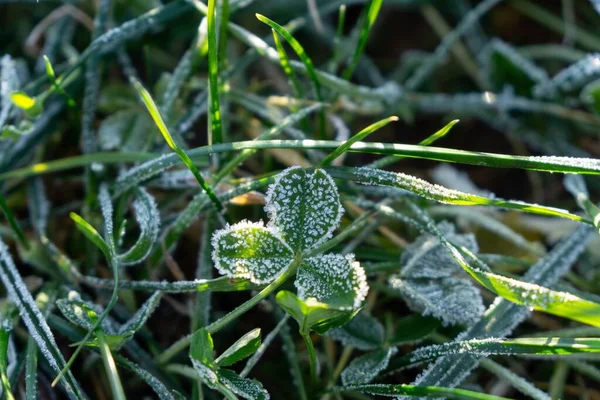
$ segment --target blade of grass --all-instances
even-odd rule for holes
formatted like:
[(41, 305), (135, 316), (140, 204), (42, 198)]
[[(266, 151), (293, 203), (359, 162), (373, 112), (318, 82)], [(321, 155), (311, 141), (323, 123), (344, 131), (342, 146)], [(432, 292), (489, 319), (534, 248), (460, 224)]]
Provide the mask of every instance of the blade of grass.
[(351, 60), (342, 75), (343, 79), (350, 80), (365, 48), (368, 40), (371, 29), (376, 20), (382, 6), (383, 0), (370, 0), (365, 16), (363, 18), (363, 23), (361, 29), (359, 40)]
[(120, 380), (113, 356), (103, 333), (101, 329), (97, 329), (95, 334), (98, 339), (99, 348), (105, 369), (110, 385), (112, 393), (114, 399), (119, 400), (125, 400), (126, 397)]
[(4, 213), (9, 223), (17, 238), (26, 249), (30, 248), (29, 247), (29, 243), (26, 237), (14, 215), (10, 209), (3, 195), (0, 192), (0, 207)]
[(195, 165), (188, 155), (175, 143), (164, 122), (159, 111), (150, 94), (138, 81), (133, 81), (134, 86), (142, 98), (146, 106), (156, 125), (159, 129), (163, 137), (169, 146), (179, 157), (192, 173), (202, 188), (206, 193), (215, 206), (218, 211), (224, 211), (224, 208), (221, 202), (215, 194), (212, 189), (204, 179)]
[(334, 160), (340, 156), (345, 152), (355, 143), (364, 139), (371, 134), (389, 124), (389, 123), (398, 121), (400, 119), (396, 116), (392, 116), (383, 119), (368, 126), (356, 134), (346, 141), (332, 152), (319, 164), (321, 167), (325, 167), (331, 164)]
[[(444, 137), (449, 133), (453, 126), (460, 121), (457, 119), (451, 121), (441, 129), (418, 143), (418, 145), (423, 146), (428, 146), (432, 144), (436, 141)], [(400, 161), (404, 157), (387, 156), (375, 161), (367, 166), (376, 169), (381, 169), (394, 163)]]
[(290, 65), (290, 61), (288, 57), (287, 53), (281, 42), (279, 35), (275, 29), (272, 29), (273, 37), (276, 48), (279, 55), (281, 68), (287, 76), (294, 93), (294, 96), (298, 99), (304, 98), (304, 95), (297, 78), (295, 73)]
[[(317, 101), (323, 102), (323, 98), (321, 94), (321, 90), (319, 81), (316, 75), (314, 66), (312, 60), (305, 51), (301, 44), (293, 37), (291, 33), (282, 26), (260, 14), (256, 14), (256, 17), (262, 22), (266, 24), (284, 38), (296, 53), (301, 60), (305, 67), (308, 75), (312, 82)], [(319, 116), (320, 120), (318, 134), (318, 138), (324, 138), (326, 134), (325, 117), (324, 111), (322, 109)]]
[(398, 396), (437, 398), (459, 399), (498, 400), (508, 400), (507, 398), (495, 396), (463, 389), (456, 389), (443, 387), (404, 385), (380, 384), (367, 384), (365, 385), (358, 385), (332, 388), (331, 392), (336, 393), (355, 392), (383, 396), (389, 396), (399, 398)]
[(218, 144), (223, 142), (222, 133), (222, 125), (219, 94), (220, 90), (219, 85), (219, 50), (217, 36), (217, 23), (216, 6), (217, 0), (208, 0), (208, 11), (207, 15), (208, 29), (208, 59), (210, 99), (210, 119), (210, 125), (208, 141), (209, 144)]

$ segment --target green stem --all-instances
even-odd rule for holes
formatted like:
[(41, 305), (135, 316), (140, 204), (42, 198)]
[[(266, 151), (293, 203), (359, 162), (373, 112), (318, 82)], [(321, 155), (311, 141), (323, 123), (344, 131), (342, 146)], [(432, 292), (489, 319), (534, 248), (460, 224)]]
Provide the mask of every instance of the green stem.
[[(276, 279), (262, 290), (256, 295), (220, 319), (212, 323), (206, 327), (207, 331), (212, 334), (217, 332), (227, 325), (232, 322), (251, 309), (279, 288), (286, 281), (295, 274), (303, 258), (300, 254), (285, 271)], [(166, 363), (178, 353), (190, 345), (192, 340), (192, 335), (190, 334), (177, 341), (156, 358), (158, 364), (162, 364)]]
[(120, 400), (125, 400), (126, 398), (116, 367), (116, 365), (103, 333), (101, 329), (99, 329), (95, 332), (98, 339), (99, 348), (112, 391), (113, 399)]
[(315, 387), (314, 386), (318, 381), (318, 362), (316, 352), (312, 341), (309, 334), (302, 334), (302, 337), (306, 346), (309, 355), (310, 367), (311, 382), (311, 386)]

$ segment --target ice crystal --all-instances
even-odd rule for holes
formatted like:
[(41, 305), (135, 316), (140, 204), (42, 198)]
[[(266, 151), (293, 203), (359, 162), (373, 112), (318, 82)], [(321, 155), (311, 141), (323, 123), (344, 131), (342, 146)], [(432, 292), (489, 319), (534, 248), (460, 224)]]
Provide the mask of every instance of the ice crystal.
[(397, 349), (394, 347), (371, 352), (357, 358), (352, 361), (341, 374), (342, 383), (346, 386), (356, 384), (364, 384), (371, 381), (382, 371), (387, 367), (390, 359), (397, 353)]

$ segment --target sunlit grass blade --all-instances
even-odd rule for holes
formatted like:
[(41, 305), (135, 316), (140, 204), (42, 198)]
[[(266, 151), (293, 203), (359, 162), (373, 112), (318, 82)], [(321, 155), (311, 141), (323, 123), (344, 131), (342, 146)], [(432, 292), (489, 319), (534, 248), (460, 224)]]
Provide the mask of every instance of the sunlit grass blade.
[(194, 176), (215, 206), (219, 212), (225, 209), (222, 204), (211, 188), (201, 175), (198, 169), (190, 158), (174, 141), (166, 125), (163, 120), (161, 115), (149, 92), (138, 82), (134, 81), (133, 83), (136, 89), (142, 98), (146, 106), (156, 125), (159, 129), (163, 137), (171, 149), (175, 151)]
[(110, 250), (108, 245), (106, 242), (94, 227), (92, 226), (80, 216), (73, 212), (70, 215), (71, 219), (75, 222), (77, 227), (92, 243), (98, 247), (106, 257), (110, 257)]
[(363, 17), (363, 23), (361, 29), (358, 43), (351, 60), (342, 75), (343, 79), (349, 80), (352, 76), (356, 67), (365, 48), (368, 40), (371, 29), (376, 20), (382, 6), (383, 0), (370, 0), (366, 13)]
[[(450, 122), (441, 129), (418, 143), (418, 145), (423, 146), (428, 146), (432, 144), (436, 141), (444, 137), (449, 133), (453, 126), (460, 121), (456, 119)], [(403, 157), (388, 156), (380, 159), (368, 165), (369, 167), (377, 169), (381, 169), (403, 159)]]
[(101, 329), (97, 329), (95, 333), (98, 340), (98, 344), (105, 369), (108, 378), (114, 400), (124, 400), (126, 398), (116, 366), (114, 359), (105, 337)]
[(330, 165), (334, 160), (340, 156), (345, 152), (355, 143), (364, 139), (371, 134), (389, 124), (389, 123), (398, 121), (400, 119), (396, 116), (391, 116), (374, 123), (368, 126), (353, 136), (328, 155), (322, 162), (321, 160), (320, 166), (323, 167)]
[(590, 201), (588, 191), (583, 178), (579, 175), (567, 175), (564, 180), (565, 187), (572, 195), (581, 209), (585, 211), (585, 212), (592, 220), (597, 229), (600, 230), (600, 208)]
[(75, 101), (61, 86), (61, 81), (57, 80), (51, 63), (49, 59), (44, 55), (43, 57), (44, 59), (46, 71), (47, 76), (51, 83), (54, 89), (60, 94), (66, 98), (68, 107), (72, 107), (76, 105)]
[(11, 227), (20, 243), (27, 248), (29, 248), (29, 243), (17, 220), (12, 212), (9, 207), (3, 194), (0, 192), (0, 207), (5, 215)]
[[(580, 297), (568, 292), (556, 291), (540, 285), (507, 277), (490, 272), (490, 268), (465, 247), (457, 247), (448, 241), (429, 217), (417, 206), (409, 202), (410, 207), (423, 225), (423, 229), (435, 236), (451, 255), (456, 262), (478, 282), (487, 289), (499, 296), (514, 303), (547, 313), (595, 326), (600, 327), (600, 304)], [(469, 264), (462, 254), (467, 255), (476, 266)]]
[(219, 52), (217, 32), (217, 19), (216, 8), (217, 0), (208, 0), (208, 11), (207, 15), (208, 29), (208, 60), (210, 99), (210, 127), (208, 144), (218, 144), (223, 142), (222, 137), (222, 122), (220, 104), (219, 69)]
[(439, 186), (409, 175), (367, 168), (355, 168), (339, 167), (337, 168), (328, 168), (327, 171), (335, 178), (350, 180), (369, 185), (385, 186), (403, 189), (425, 198), (445, 204), (468, 206), (490, 206), (509, 209), (513, 209), (528, 213), (559, 217), (592, 224), (587, 220), (566, 210), (534, 204), (524, 202), (485, 197), (471, 194)]
[(341, 387), (334, 387), (331, 391), (335, 393), (355, 392), (387, 397), (394, 397), (399, 398), (399, 396), (418, 397), (437, 398), (458, 399), (465, 400), (469, 399), (488, 400), (508, 400), (507, 398), (481, 393), (463, 389), (458, 389), (442, 387), (405, 385), (381, 384), (367, 384), (365, 385), (357, 385)]
[[(316, 74), (312, 60), (308, 55), (302, 46), (285, 28), (268, 18), (260, 14), (256, 14), (256, 17), (262, 22), (269, 26), (284, 38), (296, 53), (304, 65), (308, 75), (312, 82), (317, 101), (323, 102), (319, 80)], [(321, 109), (320, 116), (319, 133), (317, 137), (324, 138), (326, 132), (324, 112)]]

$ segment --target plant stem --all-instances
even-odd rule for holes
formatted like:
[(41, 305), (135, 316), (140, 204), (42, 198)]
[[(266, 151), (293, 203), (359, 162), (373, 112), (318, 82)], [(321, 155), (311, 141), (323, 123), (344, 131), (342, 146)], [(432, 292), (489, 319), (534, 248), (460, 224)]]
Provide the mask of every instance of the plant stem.
[[(232, 322), (251, 309), (261, 301), (277, 290), (282, 284), (295, 274), (303, 258), (302, 255), (298, 255), (294, 261), (290, 265), (280, 276), (262, 290), (256, 295), (220, 319), (212, 323), (206, 327), (207, 331), (212, 334), (216, 333), (228, 324)], [(167, 362), (179, 352), (187, 347), (191, 344), (192, 335), (190, 334), (177, 341), (156, 358), (158, 364), (163, 364)]]
[(114, 399), (119, 400), (125, 400), (126, 398), (116, 367), (116, 365), (111, 353), (110, 349), (105, 339), (104, 334), (100, 328), (95, 332), (98, 339), (99, 348), (109, 381)]
[(310, 337), (310, 334), (302, 334), (302, 337), (306, 346), (309, 355), (310, 367), (311, 382), (311, 386), (315, 387), (314, 386), (318, 381), (318, 362), (314, 345)]

